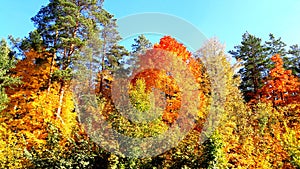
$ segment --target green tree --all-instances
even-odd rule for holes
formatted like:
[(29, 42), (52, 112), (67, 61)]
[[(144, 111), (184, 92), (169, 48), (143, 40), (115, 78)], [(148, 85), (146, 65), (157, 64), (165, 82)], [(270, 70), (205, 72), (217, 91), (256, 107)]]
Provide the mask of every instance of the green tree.
[(18, 79), (10, 76), (10, 69), (14, 67), (15, 63), (14, 56), (13, 57), (14, 54), (9, 48), (5, 40), (3, 38), (0, 42), (0, 112), (4, 109), (6, 108), (6, 104), (9, 100), (5, 92), (5, 87), (6, 87), (10, 86), (18, 81)]
[[(54, 89), (58, 89), (58, 96), (54, 102), (60, 102), (52, 108), (49, 112), (55, 113), (55, 119), (61, 119), (63, 125), (68, 124), (64, 117), (68, 113), (66, 107), (72, 108), (74, 103), (70, 101), (68, 105), (63, 101), (68, 100), (70, 93), (70, 81), (73, 77), (74, 73), (74, 68), (79, 64), (79, 60), (89, 55), (95, 58), (101, 54), (101, 50), (94, 50), (100, 48), (104, 42), (101, 36), (101, 32), (110, 20), (112, 16), (102, 8), (103, 0), (89, 0), (85, 1), (71, 0), (50, 0), (49, 4), (41, 8), (37, 15), (32, 18), (36, 28), (18, 47), (24, 51), (31, 49), (37, 49), (41, 48), (48, 53), (47, 58), (50, 62), (50, 68), (47, 88), (49, 100), (53, 99), (51, 95)], [(32, 160), (41, 160), (37, 164), (45, 163), (46, 165), (50, 164), (61, 165), (67, 167), (76, 166), (86, 167), (88, 162), (94, 157), (84, 139), (73, 136), (70, 138), (60, 138), (58, 144), (63, 146), (57, 146), (57, 143), (44, 148), (49, 150), (43, 154), (38, 154), (37, 158)], [(72, 146), (72, 141), (65, 139), (73, 139), (78, 139), (76, 145)], [(47, 161), (47, 158), (52, 159), (54, 161)], [(101, 154), (95, 158), (100, 159)], [(82, 131), (79, 135), (84, 135)], [(97, 64), (97, 68), (101, 67)], [(64, 128), (60, 128), (59, 132)], [(67, 151), (71, 149), (75, 151)], [(112, 53), (113, 51), (108, 51)]]
[(143, 54), (149, 49), (152, 47), (152, 43), (143, 35), (139, 35), (138, 37), (134, 39), (134, 42), (136, 43), (132, 44), (132, 47), (131, 45), (132, 48), (132, 54)]
[(17, 43), (16, 46), (19, 47), (19, 51), (20, 49), (23, 54), (25, 53), (23, 52), (28, 52), (30, 50), (34, 50), (40, 52), (42, 52), (42, 48), (44, 47), (44, 43), (42, 38), (38, 31), (37, 30), (33, 30), (35, 31), (30, 32), (28, 37), (25, 37), (25, 38), (20, 41), (22, 42), (18, 45), (18, 40), (13, 39), (13, 37), (10, 37), (13, 42)]
[(274, 35), (271, 32), (269, 35), (269, 41), (266, 41), (264, 46), (266, 47), (266, 52), (269, 57), (271, 57), (276, 54), (280, 54), (280, 56), (285, 56), (287, 53), (286, 48), (285, 50), (286, 45), (281, 39), (281, 38), (276, 39)]
[[(66, 0), (50, 0), (50, 3), (46, 6), (41, 8), (37, 15), (30, 19), (34, 22), (37, 29), (36, 30), (43, 42), (44, 48), (52, 54), (51, 57), (52, 58), (50, 72), (50, 76), (48, 86), (48, 91), (50, 91), (51, 85), (51, 81), (56, 77), (60, 84), (60, 97), (59, 99), (60, 103), (56, 113), (57, 117), (60, 117), (64, 95), (72, 73), (71, 69), (74, 61), (78, 56), (80, 49), (86, 45), (86, 42), (92, 35), (95, 36), (94, 32), (97, 32), (100, 28), (101, 24), (107, 22), (108, 19), (104, 10), (102, 10), (102, 6), (103, 0), (88, 1)], [(57, 64), (60, 69), (54, 72), (54, 68)], [(34, 39), (27, 39), (33, 43)]]
[(289, 68), (291, 71), (292, 69), (292, 73), (300, 78), (300, 47), (297, 45), (294, 45), (290, 46), (289, 54), (293, 55), (292, 56), (290, 60), (292, 61), (290, 62), (291, 64)]
[(211, 169), (219, 168), (222, 169), (226, 168), (227, 162), (225, 156), (225, 152), (223, 151), (223, 147), (225, 146), (221, 135), (217, 132), (219, 131), (215, 131), (204, 143), (203, 156), (203, 161), (201, 167)]
[(103, 26), (101, 31), (100, 32), (102, 42), (103, 40), (101, 47), (102, 52), (101, 53), (101, 59), (102, 59), (101, 63), (102, 63), (101, 67), (101, 71), (106, 70), (115, 71), (116, 69), (120, 68), (121, 62), (121, 58), (122, 60), (123, 56), (128, 55), (128, 51), (124, 48), (125, 47), (117, 44), (122, 40), (122, 39), (118, 31), (117, 30), (117, 26), (116, 22), (118, 21), (114, 18), (114, 16), (105, 11), (109, 16), (108, 21), (103, 23)]
[[(300, 77), (300, 68), (299, 70), (300, 64), (300, 49), (298, 45), (297, 44), (295, 45), (290, 46), (290, 48), (288, 51), (286, 48), (287, 45), (281, 40), (281, 38), (276, 39), (274, 35), (273, 34), (269, 34), (269, 41), (267, 41), (265, 42), (265, 46), (267, 50), (266, 52), (268, 56), (268, 58), (270, 58), (276, 54), (279, 54), (283, 60), (284, 65), (282, 66), (287, 70), (292, 70), (292, 73), (297, 76)], [(269, 68), (274, 68), (270, 66)]]
[(138, 67), (138, 56), (145, 54), (147, 50), (151, 49), (153, 46), (151, 42), (142, 34), (143, 35), (139, 35), (136, 39), (135, 37), (134, 42), (131, 46), (132, 48), (132, 50), (129, 57), (127, 58), (126, 59), (126, 71), (129, 76), (132, 73), (133, 69)]
[[(290, 52), (286, 50), (286, 46), (288, 46), (280, 39), (282, 38), (277, 38), (276, 40), (275, 36), (271, 33), (269, 35), (269, 41), (266, 41), (264, 46), (266, 49), (266, 53), (269, 59), (276, 54), (278, 54), (282, 57), (284, 64), (285, 65), (283, 65), (285, 69), (291, 69), (292, 65), (293, 65), (293, 61), (292, 57), (289, 57)], [(274, 65), (270, 64), (268, 66), (269, 71), (272, 67), (273, 69), (273, 66)], [(270, 71), (266, 72), (269, 73), (269, 72)]]
[(0, 155), (0, 168), (22, 168), (26, 166), (22, 164), (24, 161), (22, 148), (22, 144), (24, 144), (23, 140), (20, 139), (19, 135), (11, 131), (7, 125), (4, 122), (3, 118), (5, 115), (3, 110), (6, 109), (9, 99), (6, 93), (5, 88), (10, 87), (20, 81), (19, 79), (11, 76), (10, 69), (15, 67), (14, 53), (10, 49), (3, 38), (0, 42), (0, 150), (1, 148)]
[(250, 33), (246, 32), (243, 36), (242, 40), (241, 45), (235, 46), (235, 50), (232, 50), (228, 52), (236, 59), (242, 62), (243, 66), (239, 71), (242, 81), (240, 87), (240, 88), (244, 95), (244, 99), (247, 101), (252, 100), (250, 99), (254, 97), (253, 96), (263, 84), (262, 79), (263, 81), (263, 77), (267, 75), (267, 69), (270, 61), (267, 59), (266, 50), (267, 50), (262, 43), (261, 39), (250, 34)]
[(110, 88), (110, 81), (105, 81), (105, 76), (110, 76), (117, 70), (121, 68), (123, 68), (123, 63), (122, 61), (124, 56), (130, 55), (129, 54), (129, 53), (124, 47), (124, 46), (119, 45), (118, 42), (122, 39), (117, 30), (117, 27), (116, 20), (113, 15), (109, 14), (107, 11), (103, 10), (108, 19), (106, 22), (103, 22), (102, 29), (100, 32), (100, 36), (102, 41), (101, 47), (101, 51), (100, 53), (98, 62), (100, 63), (99, 66), (99, 92), (103, 93), (103, 89)]

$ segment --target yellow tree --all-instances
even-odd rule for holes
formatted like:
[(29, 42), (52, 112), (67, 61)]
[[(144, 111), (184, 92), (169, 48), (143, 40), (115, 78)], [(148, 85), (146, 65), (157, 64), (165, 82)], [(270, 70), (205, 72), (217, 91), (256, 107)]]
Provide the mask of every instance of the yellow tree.
[[(276, 54), (270, 59), (275, 63), (275, 67), (269, 71), (269, 75), (266, 79), (264, 86), (260, 89), (256, 95), (257, 100), (252, 100), (252, 103), (256, 103), (259, 101), (269, 103), (274, 108), (264, 115), (264, 120), (265, 126), (269, 127), (269, 129), (264, 135), (266, 140), (265, 145), (273, 149), (270, 159), (277, 159), (273, 161), (281, 162), (283, 166), (291, 166), (291, 163), (296, 166), (297, 168), (300, 165), (298, 157), (300, 153), (299, 149), (294, 147), (299, 147), (300, 143), (299, 141), (300, 136), (299, 132), (300, 124), (299, 118), (300, 106), (300, 82), (298, 78), (292, 74), (292, 70), (285, 70), (283, 66), (283, 61), (280, 56), (280, 55)], [(283, 162), (288, 160), (292, 162), (290, 163)], [(275, 134), (278, 137), (270, 137)], [(258, 113), (265, 112), (261, 110)], [(261, 123), (262, 119), (260, 118), (259, 122)], [(290, 158), (287, 158), (289, 154)]]
[(14, 132), (10, 130), (10, 128), (4, 123), (0, 123), (0, 168), (14, 168), (18, 169), (25, 168), (29, 167), (31, 165), (26, 165), (28, 164), (28, 160), (24, 158), (24, 154), (23, 154), (25, 142), (20, 134)]
[(300, 137), (296, 134), (299, 128), (299, 98), (300, 84), (297, 77), (293, 76), (291, 71), (283, 69), (283, 61), (277, 53), (271, 59), (275, 64), (274, 68), (270, 70), (269, 75), (266, 79), (263, 86), (256, 94), (256, 99), (251, 100), (250, 104), (253, 111), (253, 116), (252, 125), (256, 134), (253, 137), (253, 144), (257, 147), (253, 153), (256, 158), (255, 159), (256, 165), (253, 167), (268, 168), (293, 168), (292, 164), (297, 165), (297, 154), (299, 154), (299, 150), (295, 149), (295, 146), (300, 144), (292, 138), (291, 140), (291, 136), (296, 137), (296, 140)]
[(23, 82), (19, 85), (7, 90), (10, 100), (8, 107), (5, 111), (6, 113), (6, 117), (5, 121), (9, 126), (10, 129), (17, 132), (23, 132), (29, 140), (30, 147), (32, 143), (35, 139), (45, 139), (46, 135), (46, 129), (44, 125), (43, 126), (44, 119), (51, 118), (34, 111), (34, 103), (37, 99), (43, 89), (47, 88), (47, 83), (49, 72), (49, 68), (47, 58), (47, 53), (38, 53), (34, 51), (30, 51), (25, 54), (25, 58), (17, 63), (15, 68), (11, 70), (14, 74), (15, 77), (20, 77)]
[(27, 149), (35, 145), (46, 143), (48, 122), (54, 124), (59, 127), (66, 137), (70, 134), (71, 127), (76, 123), (76, 114), (73, 112), (74, 108), (70, 91), (65, 92), (67, 96), (64, 100), (64, 104), (63, 108), (64, 112), (61, 117), (57, 117), (54, 113), (58, 107), (59, 94), (58, 93), (58, 83), (53, 82), (50, 94), (47, 92), (51, 58), (47, 52), (38, 52), (31, 50), (25, 53), (25, 58), (17, 63), (15, 68), (11, 70), (16, 77), (20, 77), (22, 81), (21, 85), (17, 85), (13, 88), (8, 88), (7, 92), (11, 101), (5, 111), (5, 116), (3, 120), (8, 126), (13, 131), (23, 134), (27, 144)]
[(251, 128), (249, 119), (250, 115), (244, 102), (240, 90), (239, 91), (240, 80), (235, 73), (239, 66), (239, 64), (231, 66), (229, 56), (226, 55), (224, 46), (219, 42), (217, 38), (211, 38), (205, 43), (201, 49), (197, 51), (197, 55), (202, 61), (206, 67), (207, 73), (210, 79), (211, 86), (210, 105), (206, 108), (209, 113), (204, 132), (208, 135), (204, 144), (203, 158), (201, 160), (201, 166), (204, 168), (212, 168), (216, 167), (223, 168), (249, 168), (250, 165), (254, 163), (250, 152), (255, 148), (251, 144)]

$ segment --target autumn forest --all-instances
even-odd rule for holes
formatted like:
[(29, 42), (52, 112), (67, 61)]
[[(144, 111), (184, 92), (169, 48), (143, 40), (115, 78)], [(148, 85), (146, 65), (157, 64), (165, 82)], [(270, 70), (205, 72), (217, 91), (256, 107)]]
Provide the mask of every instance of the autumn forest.
[[(217, 168), (221, 169), (232, 168), (254, 169), (259, 168), (269, 169), (273, 168), (300, 169), (300, 47), (296, 44), (287, 44), (270, 32), (268, 39), (263, 39), (248, 32), (241, 35), (241, 42), (237, 42), (234, 48), (226, 51), (224, 45), (215, 37), (208, 39), (196, 52), (192, 52), (182, 43), (171, 35), (164, 35), (158, 42), (152, 43), (143, 33), (136, 37), (128, 49), (121, 45), (122, 38), (118, 31), (117, 18), (103, 7), (103, 0), (50, 0), (49, 4), (41, 8), (31, 20), (36, 28), (23, 38), (10, 36), (7, 40), (2, 39), (0, 43), (0, 168), (91, 168), (96, 169), (159, 168)], [(158, 138), (147, 145), (147, 138)], [(128, 101), (135, 109), (126, 107)], [(119, 134), (112, 134), (111, 130)]]

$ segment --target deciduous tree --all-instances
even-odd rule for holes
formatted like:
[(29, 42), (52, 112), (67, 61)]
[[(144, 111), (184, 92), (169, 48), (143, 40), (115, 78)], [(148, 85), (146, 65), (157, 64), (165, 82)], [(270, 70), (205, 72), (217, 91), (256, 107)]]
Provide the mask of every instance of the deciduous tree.
[(293, 76), (291, 70), (285, 70), (283, 67), (283, 61), (280, 56), (281, 55), (276, 54), (270, 59), (275, 63), (275, 67), (269, 72), (269, 76), (265, 82), (264, 86), (257, 92), (257, 95), (258, 99), (264, 102), (271, 102), (274, 106), (279, 105), (284, 105), (294, 103), (299, 103), (300, 101), (299, 95), (300, 91), (300, 83), (297, 77)]

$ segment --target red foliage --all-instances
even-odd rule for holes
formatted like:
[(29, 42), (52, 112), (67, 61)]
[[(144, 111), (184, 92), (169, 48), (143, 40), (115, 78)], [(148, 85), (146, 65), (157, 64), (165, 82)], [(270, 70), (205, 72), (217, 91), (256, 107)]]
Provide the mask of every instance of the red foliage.
[(162, 38), (161, 37), (160, 43), (154, 45), (154, 49), (162, 49), (171, 52), (176, 56), (180, 58), (182, 58), (183, 61), (185, 61), (191, 58), (191, 54), (192, 55), (183, 44), (177, 42), (176, 39), (175, 39), (170, 36), (166, 36)]
[(300, 83), (298, 78), (292, 75), (292, 74), (291, 70), (285, 70), (283, 67), (283, 62), (281, 58), (278, 54), (276, 54), (270, 59), (275, 63), (275, 67), (269, 72), (269, 76), (267, 81), (265, 81), (265, 85), (259, 90), (257, 94), (257, 98), (263, 102), (272, 102), (274, 106), (275, 105), (286, 105), (292, 103), (299, 103), (300, 99), (299, 95), (300, 93)]

